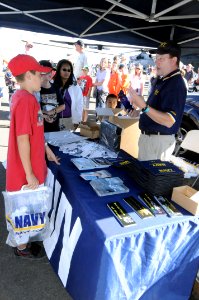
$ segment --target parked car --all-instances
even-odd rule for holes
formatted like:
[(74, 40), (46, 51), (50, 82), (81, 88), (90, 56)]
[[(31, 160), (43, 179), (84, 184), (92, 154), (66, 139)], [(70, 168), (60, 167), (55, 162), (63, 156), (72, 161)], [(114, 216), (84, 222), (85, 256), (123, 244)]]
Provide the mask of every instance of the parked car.
[[(185, 136), (187, 132), (193, 129), (199, 129), (199, 92), (194, 92), (192, 93), (188, 93), (185, 106), (184, 111), (182, 122), (179, 130), (177, 135), (176, 136), (176, 146), (175, 153), (179, 148), (181, 143)], [(179, 154), (181, 154), (185, 153), (185, 150), (181, 148)]]

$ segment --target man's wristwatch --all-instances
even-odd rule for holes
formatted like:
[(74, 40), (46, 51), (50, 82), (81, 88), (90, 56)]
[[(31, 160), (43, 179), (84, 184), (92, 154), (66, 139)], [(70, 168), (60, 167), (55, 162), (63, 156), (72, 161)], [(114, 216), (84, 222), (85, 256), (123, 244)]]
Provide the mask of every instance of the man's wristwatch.
[(146, 113), (149, 112), (150, 108), (149, 105), (146, 105), (141, 111), (142, 113)]

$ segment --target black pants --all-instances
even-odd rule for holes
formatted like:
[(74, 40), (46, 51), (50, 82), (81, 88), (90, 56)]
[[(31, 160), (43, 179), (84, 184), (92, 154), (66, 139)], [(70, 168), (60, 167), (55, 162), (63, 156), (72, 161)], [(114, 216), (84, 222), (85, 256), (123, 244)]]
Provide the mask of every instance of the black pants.
[(106, 105), (106, 98), (108, 94), (108, 92), (105, 92), (101, 90), (97, 90), (96, 101), (96, 107), (100, 107), (104, 108)]

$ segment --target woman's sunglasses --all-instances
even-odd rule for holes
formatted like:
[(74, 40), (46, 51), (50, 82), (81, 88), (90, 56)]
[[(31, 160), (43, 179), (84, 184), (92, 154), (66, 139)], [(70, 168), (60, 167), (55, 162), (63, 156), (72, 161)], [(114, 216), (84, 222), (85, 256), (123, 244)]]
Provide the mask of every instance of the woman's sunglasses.
[(67, 72), (71, 72), (71, 69), (68, 69), (64, 68), (60, 70), (63, 70), (61, 71)]

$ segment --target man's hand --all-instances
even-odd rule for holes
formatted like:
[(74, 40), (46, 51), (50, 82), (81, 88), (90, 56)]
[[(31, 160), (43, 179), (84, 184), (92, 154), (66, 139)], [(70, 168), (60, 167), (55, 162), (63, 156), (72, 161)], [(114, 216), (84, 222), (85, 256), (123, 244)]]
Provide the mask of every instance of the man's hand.
[(133, 109), (135, 110), (131, 110), (128, 112), (128, 116), (132, 117), (133, 118), (138, 118), (140, 114), (140, 110), (139, 110)]
[(53, 161), (58, 165), (60, 165), (60, 161), (59, 163), (60, 158), (56, 156), (55, 155), (48, 145), (46, 145), (45, 148), (46, 154), (49, 161)]
[(146, 105), (146, 103), (143, 97), (138, 95), (135, 90), (131, 87), (128, 90), (128, 95), (130, 103), (135, 107), (137, 107), (141, 109), (145, 107)]

